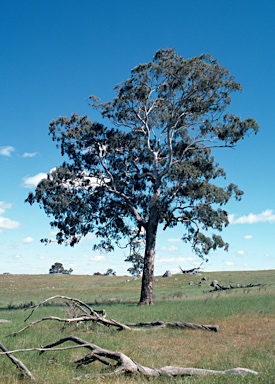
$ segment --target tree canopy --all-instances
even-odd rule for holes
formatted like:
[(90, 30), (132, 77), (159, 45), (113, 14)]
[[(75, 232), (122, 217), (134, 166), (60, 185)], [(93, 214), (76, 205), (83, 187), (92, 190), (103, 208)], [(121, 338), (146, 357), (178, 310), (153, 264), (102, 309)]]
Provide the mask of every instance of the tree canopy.
[(71, 274), (73, 271), (73, 269), (71, 268), (68, 270), (65, 269), (62, 263), (58, 262), (55, 262), (51, 267), (49, 270), (49, 274)]
[(58, 228), (57, 243), (68, 243), (72, 246), (91, 231), (100, 239), (94, 248), (108, 251), (114, 249), (114, 245), (130, 245), (143, 240), (145, 244), (140, 304), (152, 304), (155, 248), (159, 225), (164, 230), (181, 224), (183, 231), (182, 240), (189, 243), (199, 257), (204, 258), (212, 250), (219, 248), (227, 249), (228, 245), (218, 233), (228, 224), (228, 216), (224, 206), (232, 197), (240, 201), (243, 192), (232, 182), (225, 187), (218, 186), (217, 177), (226, 178), (225, 171), (216, 163), (212, 148), (235, 147), (238, 141), (252, 132), (256, 133), (259, 128), (254, 119), (243, 119), (226, 111), (231, 102), (231, 93), (243, 90), (226, 69), (210, 56), (206, 54), (186, 60), (171, 49), (161, 49), (155, 55), (152, 61), (136, 66), (131, 72), (130, 78), (115, 87), (117, 95), (112, 101), (102, 103), (94, 96), (89, 97), (91, 106), (110, 122), (109, 126), (90, 121), (88, 117), (74, 114), (70, 117), (60, 117), (50, 123), (50, 135), (67, 159), (38, 184), (35, 193), (30, 193), (27, 200), (30, 204), (37, 202), (52, 219), (51, 226)]

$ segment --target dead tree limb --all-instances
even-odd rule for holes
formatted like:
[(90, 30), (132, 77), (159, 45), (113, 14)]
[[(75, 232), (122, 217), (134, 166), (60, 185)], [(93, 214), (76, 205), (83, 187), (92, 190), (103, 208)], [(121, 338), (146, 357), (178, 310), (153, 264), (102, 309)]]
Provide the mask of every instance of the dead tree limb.
[[(75, 361), (76, 366), (85, 365), (97, 361), (98, 361), (115, 369), (111, 373), (103, 374), (96, 375), (100, 377), (123, 374), (141, 374), (148, 377), (156, 377), (162, 375), (172, 377), (178, 376), (209, 375), (243, 375), (250, 374), (257, 375), (260, 373), (244, 368), (235, 368), (223, 371), (210, 370), (193, 368), (186, 368), (170, 366), (166, 366), (161, 368), (154, 368), (146, 367), (140, 364), (121, 352), (116, 352), (105, 349), (74, 336), (67, 336), (43, 347), (43, 352), (47, 349), (52, 350), (52, 348), (64, 343), (70, 341), (89, 349), (91, 352), (82, 358)], [(91, 375), (87, 375), (90, 377), (95, 377)]]
[(64, 323), (75, 323), (86, 322), (90, 321), (94, 323), (97, 323), (102, 324), (108, 327), (110, 326), (114, 326), (118, 328), (120, 330), (124, 329), (127, 330), (131, 330), (128, 326), (113, 320), (109, 320), (107, 319), (90, 316), (85, 316), (73, 318), (61, 318), (53, 316), (44, 317), (40, 319), (34, 321), (18, 331), (11, 334), (13, 336), (15, 336), (21, 333), (31, 327), (35, 325), (44, 321), (52, 320)]
[(93, 316), (99, 318), (104, 318), (106, 314), (105, 310), (97, 311), (93, 310), (88, 304), (77, 299), (65, 296), (59, 295), (57, 295), (46, 299), (38, 304), (34, 306), (28, 307), (33, 309), (30, 314), (25, 320), (26, 321), (29, 319), (37, 308), (52, 300), (59, 299), (65, 300), (66, 301), (70, 301), (77, 304), (80, 311), (84, 313), (86, 315)]
[(113, 326), (119, 330), (138, 331), (142, 328), (147, 328), (151, 327), (155, 329), (172, 328), (187, 328), (194, 329), (207, 330), (217, 332), (219, 331), (219, 325), (207, 325), (192, 323), (178, 321), (176, 322), (166, 322), (162, 321), (146, 322), (131, 323), (127, 324), (123, 324), (112, 319), (108, 320), (108, 319), (95, 318), (90, 316), (85, 316), (74, 318), (61, 318), (53, 316), (45, 317), (32, 322), (18, 331), (11, 334), (13, 337), (25, 331), (29, 328), (44, 321), (50, 320), (65, 323), (73, 323), (86, 322), (90, 321), (94, 323), (102, 324), (108, 327)]
[(95, 324), (99, 324), (103, 325), (107, 327), (113, 326), (120, 330), (132, 330), (139, 331), (138, 326), (139, 328), (148, 327), (152, 327), (156, 329), (164, 328), (168, 327), (181, 328), (187, 328), (207, 330), (213, 331), (217, 332), (219, 329), (219, 325), (206, 325), (183, 322), (180, 321), (174, 322), (154, 321), (149, 323), (141, 322), (130, 324), (123, 324), (113, 319), (107, 319), (105, 310), (96, 311), (92, 309), (89, 305), (77, 299), (71, 298), (70, 297), (57, 295), (49, 298), (36, 305), (31, 308), (33, 308), (30, 315), (25, 319), (25, 321), (29, 319), (36, 309), (47, 302), (51, 300), (60, 299), (78, 304), (83, 316), (79, 316), (71, 318), (62, 318), (54, 316), (49, 316), (41, 318), (32, 322), (18, 331), (11, 334), (11, 335), (15, 336), (23, 332), (29, 328), (44, 321), (50, 320), (64, 323), (70, 323), (91, 322)]
[(155, 329), (172, 328), (187, 328), (196, 329), (207, 330), (217, 332), (219, 331), (219, 326), (217, 325), (208, 325), (198, 324), (186, 322), (179, 322), (181, 321), (173, 322), (156, 321), (152, 322), (144, 322), (132, 323), (128, 323), (125, 325), (132, 327), (154, 327)]
[(247, 289), (255, 287), (262, 287), (266, 285), (261, 283), (257, 284), (253, 284), (251, 283), (247, 285), (238, 284), (236, 285), (231, 285), (225, 286), (217, 283), (213, 283), (210, 285), (214, 287), (214, 288), (205, 292), (212, 292), (225, 290), (238, 289)]
[(199, 267), (193, 268), (188, 270), (184, 270), (179, 266), (180, 269), (183, 274), (193, 274), (198, 273), (200, 269), (202, 264), (204, 263), (202, 262)]
[(22, 376), (26, 376), (27, 375), (31, 380), (35, 381), (35, 379), (34, 377), (25, 365), (18, 359), (13, 356), (1, 342), (0, 344), (0, 348), (7, 356), (18, 369), (19, 369)]
[[(22, 349), (12, 351), (8, 351), (0, 342), (0, 348), (3, 352), (1, 354), (7, 355), (17, 367), (23, 375), (28, 375), (32, 380), (36, 380), (30, 372), (21, 361), (15, 358), (12, 353), (20, 352), (39, 351), (43, 353), (47, 351), (61, 351), (84, 347), (90, 350), (90, 352), (82, 358), (73, 362), (78, 367), (82, 365), (87, 365), (93, 362), (97, 361), (113, 369), (111, 372), (97, 375), (85, 375), (86, 378), (111, 376), (125, 374), (141, 374), (148, 377), (169, 376), (167, 377), (186, 376), (194, 376), (199, 375), (203, 376), (210, 375), (259, 375), (259, 372), (244, 368), (235, 368), (223, 371), (217, 370), (212, 370), (193, 368), (187, 368), (172, 366), (167, 366), (160, 368), (152, 368), (144, 366), (140, 364), (121, 352), (116, 352), (105, 349), (74, 336), (69, 336), (60, 339), (52, 343), (40, 348)], [(75, 346), (62, 347), (56, 348), (58, 346), (68, 341), (78, 344)]]

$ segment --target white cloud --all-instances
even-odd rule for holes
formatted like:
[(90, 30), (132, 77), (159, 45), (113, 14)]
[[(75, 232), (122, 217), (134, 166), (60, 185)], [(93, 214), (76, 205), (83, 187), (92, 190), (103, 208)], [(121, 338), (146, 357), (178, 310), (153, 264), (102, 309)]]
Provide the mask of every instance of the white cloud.
[(8, 209), (12, 207), (12, 204), (4, 202), (5, 201), (0, 201), (0, 214), (2, 214)]
[(55, 235), (59, 232), (56, 230), (52, 230), (49, 232), (49, 236), (57, 236)]
[(2, 217), (0, 217), (0, 228), (7, 229), (17, 229), (20, 225), (20, 223), (16, 221), (12, 220), (8, 218)]
[[(92, 233), (88, 233), (86, 236), (81, 238), (80, 243), (82, 243), (82, 244), (91, 240), (93, 240), (97, 237)], [(55, 234), (56, 236), (57, 231)]]
[(240, 255), (244, 255), (246, 253), (242, 250), (240, 250), (236, 252), (238, 253), (236, 254)]
[(171, 252), (180, 250), (178, 249), (180, 248), (173, 246), (175, 245), (172, 245), (168, 247), (167, 246), (163, 246), (159, 249), (162, 251), (166, 251)]
[(168, 242), (174, 243), (177, 242), (182, 242), (182, 239), (180, 238), (171, 238), (166, 241)]
[[(95, 187), (99, 185), (103, 185), (110, 182), (110, 179), (106, 178), (100, 179), (102, 178), (92, 177), (87, 172), (83, 171), (80, 178), (78, 179), (73, 180), (69, 181), (63, 183), (63, 186), (69, 188), (69, 189), (73, 187), (74, 188), (82, 188), (82, 182), (84, 181), (89, 183), (89, 186)], [(51, 169), (50, 173), (52, 171)]]
[[(23, 185), (25, 188), (29, 188), (36, 187), (38, 184), (42, 179), (46, 179), (48, 174), (43, 172), (40, 172), (33, 176), (28, 176), (23, 178)], [(56, 168), (52, 168), (49, 172), (50, 173), (56, 170)]]
[(105, 259), (106, 258), (102, 255), (97, 255), (99, 256), (90, 257), (90, 259), (89, 260), (94, 262), (97, 261), (104, 261)]
[(31, 237), (27, 237), (23, 239), (22, 242), (26, 244), (29, 243), (33, 242), (35, 240)]
[(250, 240), (254, 237), (251, 235), (245, 235), (244, 238), (246, 240)]
[(22, 156), (25, 158), (31, 158), (36, 156), (37, 154), (38, 156), (38, 152), (34, 152), (30, 153), (31, 152), (25, 152)]
[(159, 262), (168, 263), (176, 262), (180, 263), (178, 262), (194, 261), (195, 259), (191, 257), (186, 257), (188, 258), (182, 257), (177, 257), (179, 258), (173, 257), (171, 258), (162, 258), (158, 259)]
[(232, 266), (235, 264), (233, 262), (229, 261), (228, 261), (224, 263), (228, 266)]
[(0, 155), (5, 156), (6, 156), (10, 157), (12, 152), (16, 151), (15, 150), (15, 148), (11, 146), (3, 146), (1, 147), (0, 148)]
[[(19, 222), (0, 216), (0, 229), (14, 229), (19, 227)], [(6, 210), (7, 209), (11, 208), (12, 205), (3, 201), (0, 201), (0, 214), (3, 214)]]
[(45, 178), (47, 178), (47, 173), (42, 173), (42, 172), (33, 176), (27, 177), (26, 176), (23, 180), (23, 185), (24, 187), (29, 188), (36, 187), (41, 180)]
[(260, 213), (261, 214), (256, 214), (250, 213), (250, 214), (246, 216), (242, 216), (236, 219), (234, 214), (228, 215), (230, 224), (253, 224), (261, 222), (267, 222), (271, 223), (275, 222), (275, 215), (274, 211), (270, 209), (266, 209), (266, 210)]
[(88, 233), (85, 237), (85, 239), (90, 240), (94, 239), (97, 237), (92, 233)]

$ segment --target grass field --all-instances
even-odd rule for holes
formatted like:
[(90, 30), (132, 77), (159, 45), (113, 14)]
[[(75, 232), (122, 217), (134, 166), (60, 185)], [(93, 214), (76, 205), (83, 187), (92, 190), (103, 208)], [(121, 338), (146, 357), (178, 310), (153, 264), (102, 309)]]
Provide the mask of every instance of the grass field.
[[(43, 384), (64, 384), (75, 382), (74, 378), (82, 376), (81, 383), (195, 383), (217, 384), (230, 383), (275, 383), (275, 270), (269, 271), (204, 273), (200, 276), (176, 275), (169, 278), (157, 278), (154, 286), (155, 306), (137, 306), (140, 290), (140, 280), (133, 280), (128, 277), (80, 276), (68, 275), (0, 275), (0, 319), (9, 320), (8, 324), (0, 322), (0, 341), (9, 350), (38, 347), (55, 341), (65, 336), (73, 335), (110, 350), (123, 352), (142, 365), (152, 367), (162, 367), (167, 365), (222, 370), (238, 367), (248, 368), (260, 372), (261, 376), (217, 376), (172, 378), (162, 377), (149, 379), (139, 376), (86, 379), (84, 375), (106, 372), (102, 365), (95, 363), (76, 369), (72, 362), (85, 355), (86, 351), (79, 349), (64, 351), (47, 352), (41, 355), (37, 352), (27, 352), (13, 354), (25, 364), (35, 377), (37, 382)], [(108, 318), (124, 323), (161, 320), (190, 322), (202, 324), (218, 324), (221, 330), (217, 333), (206, 331), (186, 329), (146, 329), (139, 331), (122, 331), (86, 323), (78, 324), (65, 324), (54, 321), (44, 321), (15, 336), (8, 336), (13, 332), (17, 331), (26, 325), (25, 319), (30, 313), (29, 304), (38, 302), (56, 295), (65, 295), (84, 301), (97, 310), (105, 308)], [(23, 383), (31, 382), (27, 379), (20, 378), (19, 372), (7, 357), (2, 355), (0, 359), (0, 384)], [(70, 317), (70, 309), (55, 300), (51, 305), (43, 306), (37, 309), (27, 323), (46, 316)], [(224, 284), (264, 284), (260, 287), (214, 292), (207, 292), (212, 288), (208, 285), (215, 279)], [(204, 275), (207, 279), (200, 287), (198, 283)]]

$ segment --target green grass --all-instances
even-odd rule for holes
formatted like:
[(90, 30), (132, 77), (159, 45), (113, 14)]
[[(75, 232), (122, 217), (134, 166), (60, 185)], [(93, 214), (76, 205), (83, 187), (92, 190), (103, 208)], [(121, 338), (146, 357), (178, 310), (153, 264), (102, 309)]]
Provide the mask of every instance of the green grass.
[[(232, 377), (213, 377), (157, 378), (131, 377), (105, 378), (103, 383), (202, 383), (206, 384), (221, 383), (273, 383), (275, 375), (274, 359), (275, 355), (275, 271), (203, 273), (207, 280), (201, 287), (198, 284), (202, 276), (177, 275), (170, 278), (158, 277), (154, 286), (155, 306), (137, 306), (140, 290), (140, 280), (133, 280), (126, 277), (116, 277), (60, 275), (0, 275), (0, 319), (8, 319), (10, 323), (0, 323), (0, 340), (9, 350), (21, 348), (32, 348), (47, 344), (65, 336), (74, 335), (105, 348), (115, 351), (121, 351), (140, 363), (152, 367), (159, 367), (169, 365), (222, 370), (240, 366), (262, 372), (260, 376)], [(100, 326), (95, 327), (88, 323), (64, 325), (54, 321), (45, 321), (14, 337), (7, 336), (27, 325), (24, 321), (31, 311), (25, 308), (32, 302), (36, 303), (55, 295), (65, 295), (85, 301), (95, 309), (105, 309), (108, 317), (123, 323), (160, 320), (169, 321), (180, 321), (207, 324), (218, 324), (221, 328), (219, 333), (186, 329), (143, 330), (138, 332), (120, 332)], [(85, 351), (78, 349), (72, 351), (48, 352), (41, 355), (37, 352), (19, 353), (15, 355), (25, 364), (36, 378), (39, 384), (68, 384), (74, 377), (102, 372), (103, 367), (97, 363), (76, 370), (71, 362), (85, 355)], [(19, 373), (6, 356), (0, 356), (0, 384), (28, 383), (28, 379), (21, 380)], [(67, 309), (56, 301), (49, 305), (37, 309), (27, 323), (45, 316), (69, 317)], [(259, 288), (241, 289), (219, 292), (208, 292), (211, 288), (208, 284), (215, 279), (225, 284), (238, 284), (261, 283), (266, 285)], [(82, 379), (82, 383), (102, 383), (102, 379)], [(192, 280), (194, 285), (187, 284)]]

